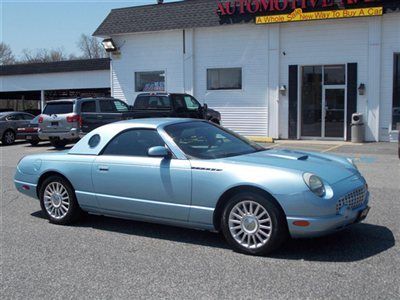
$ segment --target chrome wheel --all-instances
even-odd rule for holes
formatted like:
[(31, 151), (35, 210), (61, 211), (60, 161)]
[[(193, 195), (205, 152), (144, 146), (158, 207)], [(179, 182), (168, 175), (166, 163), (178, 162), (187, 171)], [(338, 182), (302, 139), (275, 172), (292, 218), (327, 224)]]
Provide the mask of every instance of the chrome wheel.
[(230, 233), (236, 242), (242, 246), (249, 249), (257, 249), (266, 244), (270, 237), (272, 230), (272, 224), (270, 216), (265, 208), (255, 201), (246, 200), (240, 202), (234, 206), (230, 212), (228, 221)]
[(15, 139), (15, 136), (13, 132), (11, 131), (7, 131), (4, 135), (4, 139), (6, 143), (7, 144), (9, 145), (14, 143)]
[(66, 188), (61, 183), (57, 182), (51, 182), (45, 187), (43, 199), (45, 208), (48, 214), (52, 217), (56, 219), (60, 219), (64, 218), (67, 214), (70, 207), (70, 197)]

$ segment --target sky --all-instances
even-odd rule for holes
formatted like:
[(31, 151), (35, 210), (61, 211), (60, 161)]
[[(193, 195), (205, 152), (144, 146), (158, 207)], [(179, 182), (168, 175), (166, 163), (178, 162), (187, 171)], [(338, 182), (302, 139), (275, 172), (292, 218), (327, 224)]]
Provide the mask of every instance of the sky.
[[(0, 40), (10, 46), (14, 54), (19, 57), (23, 49), (35, 50), (40, 48), (53, 49), (62, 48), (66, 54), (80, 54), (77, 44), (79, 38), (82, 33), (91, 35), (105, 18), (112, 8), (117, 8), (156, 3), (156, 0), (117, 0), (113, 1), (109, 0), (88, 0), (84, 1), (62, 0), (23, 1), (17, 0), (0, 0)], [(163, 2), (172, 2), (178, 0), (166, 0)]]

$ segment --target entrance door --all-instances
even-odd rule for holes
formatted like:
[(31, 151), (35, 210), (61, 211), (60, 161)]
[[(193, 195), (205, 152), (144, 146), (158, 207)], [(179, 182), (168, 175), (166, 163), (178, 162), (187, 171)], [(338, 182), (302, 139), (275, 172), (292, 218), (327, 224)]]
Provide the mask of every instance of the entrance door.
[(323, 94), (323, 128), (322, 137), (331, 138), (344, 138), (345, 124), (345, 88), (326, 88), (325, 86)]
[(345, 65), (326, 65), (324, 66), (304, 66), (302, 69), (302, 84), (300, 108), (300, 121), (301, 128), (300, 137), (318, 139), (324, 138), (339, 139), (345, 139), (346, 123), (346, 69)]

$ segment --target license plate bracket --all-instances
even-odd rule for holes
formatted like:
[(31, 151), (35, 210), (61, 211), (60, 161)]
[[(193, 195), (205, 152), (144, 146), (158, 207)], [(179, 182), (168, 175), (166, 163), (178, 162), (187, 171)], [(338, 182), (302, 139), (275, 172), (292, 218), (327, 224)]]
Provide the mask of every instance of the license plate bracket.
[(51, 126), (58, 126), (59, 124), (59, 122), (51, 122)]

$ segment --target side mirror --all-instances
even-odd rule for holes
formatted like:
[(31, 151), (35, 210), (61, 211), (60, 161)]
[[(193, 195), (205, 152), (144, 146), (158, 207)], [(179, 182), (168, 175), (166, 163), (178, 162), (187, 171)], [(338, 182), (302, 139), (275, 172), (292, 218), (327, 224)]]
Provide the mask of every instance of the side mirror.
[(151, 157), (158, 157), (169, 158), (171, 157), (171, 153), (166, 147), (162, 146), (156, 146), (148, 149), (148, 156)]
[(209, 110), (208, 109), (208, 105), (205, 103), (204, 102), (203, 109), (205, 111)]

